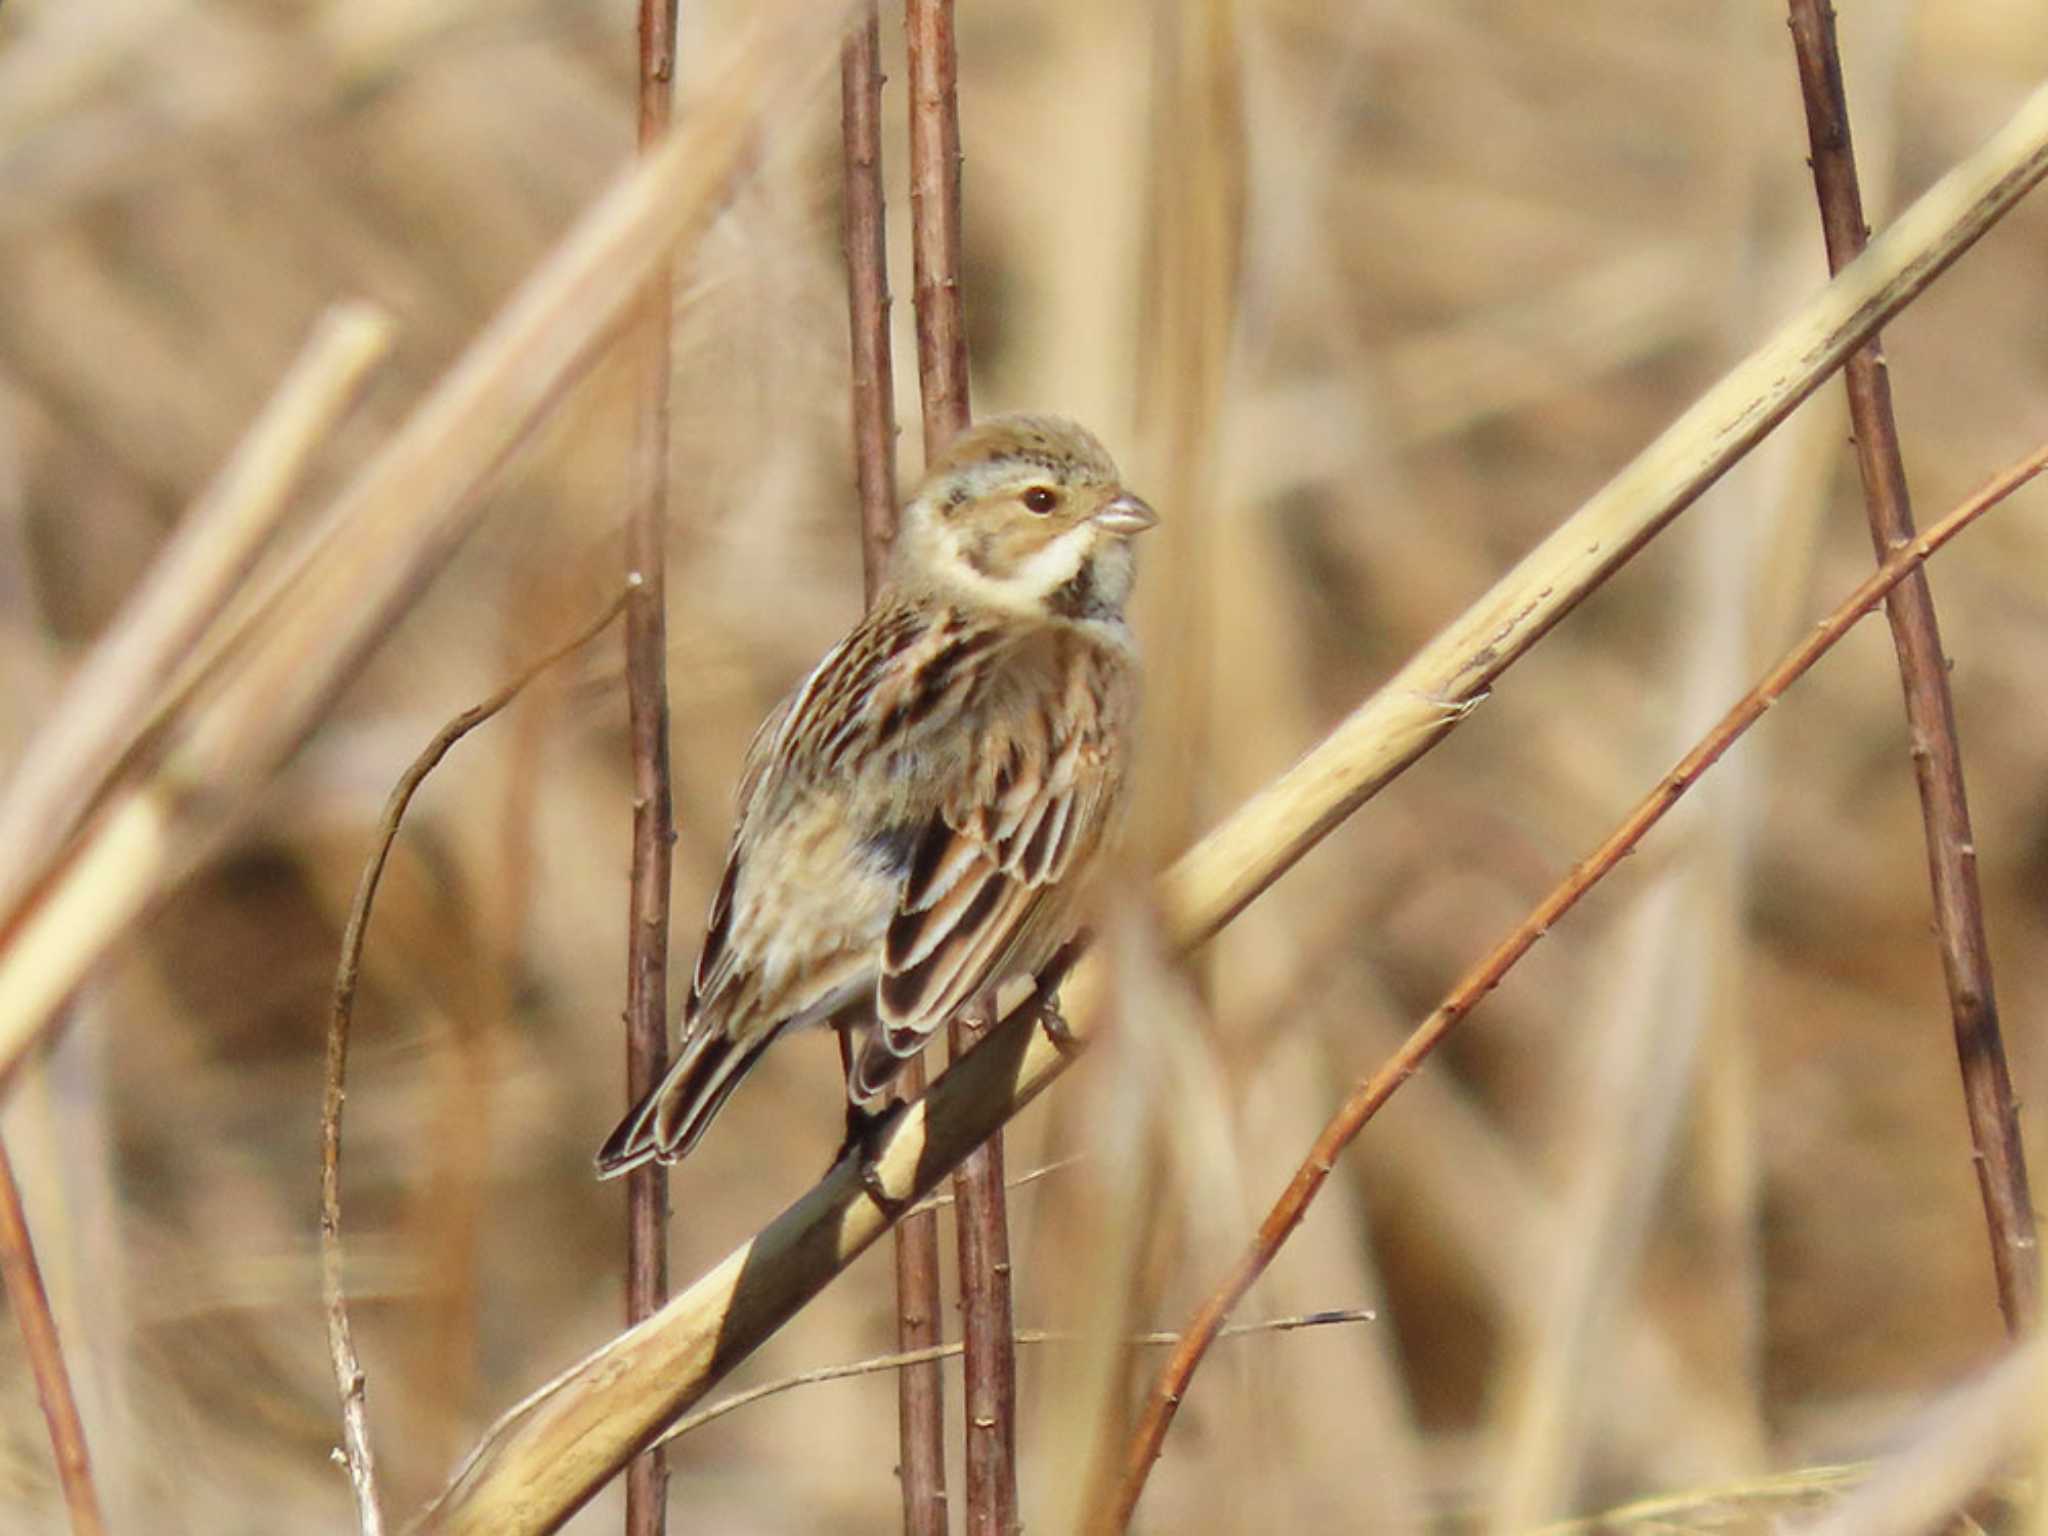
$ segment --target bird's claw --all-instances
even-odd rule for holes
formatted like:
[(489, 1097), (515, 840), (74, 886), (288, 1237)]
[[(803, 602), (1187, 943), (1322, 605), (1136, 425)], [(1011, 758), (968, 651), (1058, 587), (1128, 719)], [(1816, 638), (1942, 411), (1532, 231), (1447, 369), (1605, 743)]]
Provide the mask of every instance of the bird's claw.
[(1039, 1010), (1039, 1022), (1049, 1041), (1063, 1058), (1071, 1059), (1079, 1054), (1085, 1043), (1077, 1036), (1064, 1018), (1056, 994), (1046, 996)]
[(845, 1138), (834, 1160), (834, 1166), (849, 1156), (855, 1158), (862, 1189), (889, 1222), (894, 1223), (909, 1208), (911, 1200), (891, 1194), (882, 1178), (878, 1160), (889, 1131), (907, 1106), (899, 1099), (883, 1110), (871, 1112), (852, 1102), (847, 1105)]

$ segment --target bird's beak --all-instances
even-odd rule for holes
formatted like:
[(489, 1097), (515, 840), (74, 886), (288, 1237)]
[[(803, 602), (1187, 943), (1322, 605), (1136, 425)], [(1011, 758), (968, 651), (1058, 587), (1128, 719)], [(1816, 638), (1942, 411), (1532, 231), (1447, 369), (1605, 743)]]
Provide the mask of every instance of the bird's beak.
[(1123, 536), (1133, 535), (1155, 526), (1158, 521), (1158, 515), (1145, 501), (1133, 494), (1124, 491), (1099, 510), (1092, 519), (1095, 524), (1111, 533)]

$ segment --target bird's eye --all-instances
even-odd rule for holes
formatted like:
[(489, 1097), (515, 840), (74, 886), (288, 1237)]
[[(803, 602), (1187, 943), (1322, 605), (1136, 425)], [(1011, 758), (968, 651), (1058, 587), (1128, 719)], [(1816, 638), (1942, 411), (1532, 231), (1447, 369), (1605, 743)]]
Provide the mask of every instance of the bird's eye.
[(1052, 512), (1059, 503), (1059, 495), (1049, 487), (1035, 486), (1023, 492), (1022, 501), (1024, 506), (1034, 514), (1044, 515)]

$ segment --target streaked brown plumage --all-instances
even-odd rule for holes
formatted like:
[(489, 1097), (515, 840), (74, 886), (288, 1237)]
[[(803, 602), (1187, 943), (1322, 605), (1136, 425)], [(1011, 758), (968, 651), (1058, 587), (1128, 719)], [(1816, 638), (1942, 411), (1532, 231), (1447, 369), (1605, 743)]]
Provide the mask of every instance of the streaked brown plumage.
[(597, 1157), (603, 1176), (685, 1156), (759, 1054), (788, 1027), (825, 1023), (852, 1034), (848, 1102), (865, 1109), (942, 1024), (1010, 978), (1035, 975), (1074, 932), (1082, 894), (1117, 825), (1138, 701), (1137, 660), (1123, 612), (1135, 569), (1129, 539), (1156, 520), (1148, 506), (1122, 489), (1114, 463), (1089, 432), (1057, 417), (1013, 416), (986, 420), (957, 439), (906, 508), (885, 584), (867, 615), (763, 724), (750, 749), (738, 792), (738, 822), (683, 1016), (676, 1061), (659, 1086), (622, 1121)]

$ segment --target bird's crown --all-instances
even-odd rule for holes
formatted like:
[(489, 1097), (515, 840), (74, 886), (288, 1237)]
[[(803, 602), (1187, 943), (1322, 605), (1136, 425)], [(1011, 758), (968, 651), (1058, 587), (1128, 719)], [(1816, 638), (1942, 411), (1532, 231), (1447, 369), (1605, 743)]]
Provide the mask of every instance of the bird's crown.
[(927, 471), (928, 486), (945, 480), (950, 486), (989, 478), (989, 472), (1034, 471), (1063, 485), (1115, 485), (1119, 478), (1117, 467), (1100, 441), (1080, 424), (1058, 416), (1022, 413), (989, 417), (958, 435)]

